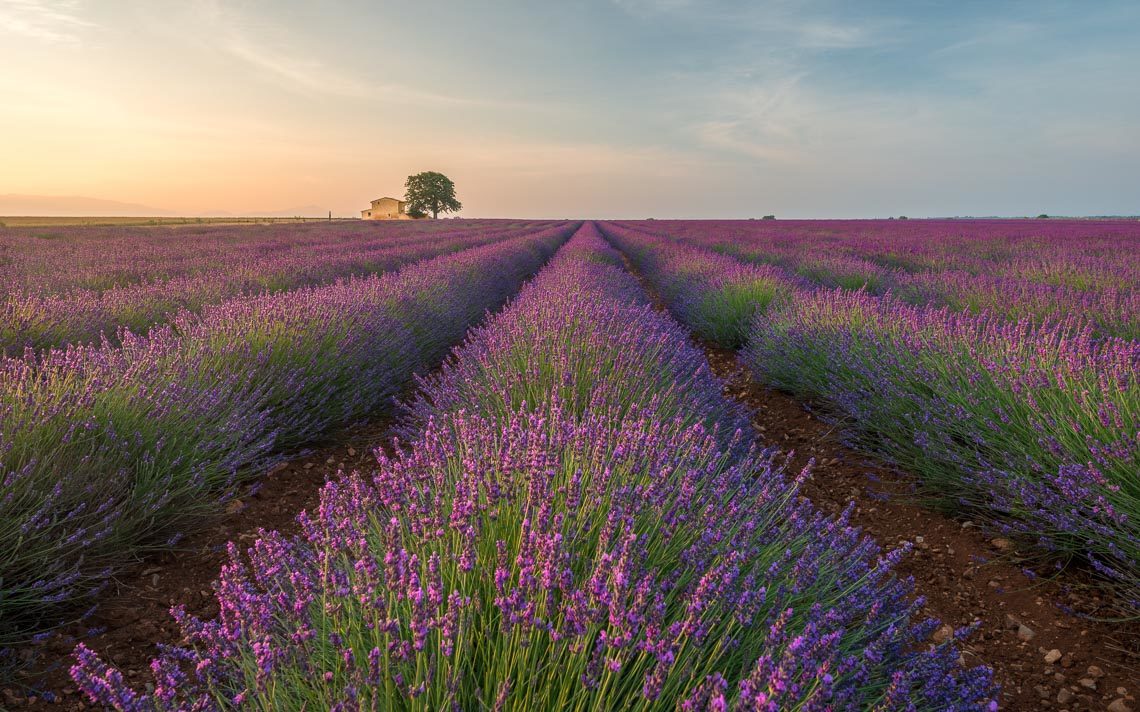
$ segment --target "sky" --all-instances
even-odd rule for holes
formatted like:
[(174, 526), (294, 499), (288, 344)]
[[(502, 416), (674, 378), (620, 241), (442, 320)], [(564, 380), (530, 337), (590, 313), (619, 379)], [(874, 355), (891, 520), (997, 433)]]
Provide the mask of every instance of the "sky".
[(453, 178), (466, 217), (849, 217), (1140, 213), (1140, 1), (976, 1), (682, 0), (449, 0), (296, 2), (292, 0), (0, 0), (0, 199), (51, 202), (34, 196), (74, 196), (133, 204), (128, 209), (189, 215), (287, 212), (357, 216), (373, 197), (402, 196), (405, 176), (429, 169)]

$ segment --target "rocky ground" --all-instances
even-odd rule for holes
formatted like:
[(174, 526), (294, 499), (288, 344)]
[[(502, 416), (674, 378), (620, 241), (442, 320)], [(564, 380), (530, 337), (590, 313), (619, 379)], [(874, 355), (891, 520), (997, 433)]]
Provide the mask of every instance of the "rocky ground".
[(725, 382), (725, 392), (747, 406), (762, 440), (792, 454), (792, 471), (797, 471), (814, 458), (813, 474), (803, 493), (825, 511), (836, 513), (855, 502), (853, 522), (887, 549), (909, 540), (916, 548), (900, 567), (900, 574), (914, 577), (916, 592), (927, 600), (926, 611), (944, 623), (934, 636), (941, 640), (963, 626), (980, 625), (965, 643), (965, 662), (993, 667), (1003, 688), (1001, 707), (1007, 710), (1108, 710), (1115, 712), (1140, 709), (1140, 622), (1100, 622), (1065, 612), (1065, 608), (1096, 612), (1102, 601), (1091, 590), (1066, 591), (1066, 584), (1080, 581), (1080, 571), (1047, 579), (1027, 576), (1009, 541), (991, 536), (968, 520), (950, 518), (916, 502), (909, 478), (842, 445), (837, 426), (818, 419), (796, 399), (758, 384), (733, 352), (705, 347), (714, 370)]

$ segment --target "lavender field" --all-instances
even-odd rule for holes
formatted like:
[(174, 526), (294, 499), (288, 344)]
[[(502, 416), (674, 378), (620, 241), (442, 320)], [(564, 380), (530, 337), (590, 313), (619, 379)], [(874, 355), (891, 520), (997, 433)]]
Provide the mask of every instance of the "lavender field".
[(858, 446), (879, 453), (920, 478), (921, 489), (950, 511), (985, 520), (991, 527), (1058, 563), (1076, 558), (1090, 566), (1117, 591), (1125, 616), (1140, 614), (1140, 308), (1140, 223), (1133, 221), (922, 221), (781, 222), (778, 226), (740, 222), (604, 223), (605, 235), (629, 255), (665, 297), (675, 314), (701, 336), (727, 348), (739, 348), (760, 380), (825, 404)]
[(349, 223), (224, 227), (185, 227), (174, 233), (134, 228), (47, 227), (12, 232), (0, 247), (0, 281), (7, 286), (0, 307), (0, 350), (17, 356), (27, 347), (38, 348), (99, 340), (103, 336), (114, 341), (123, 327), (139, 334), (184, 310), (194, 311), (232, 297), (325, 284), (349, 277), (383, 273), (418, 260), (504, 239), (538, 227), (541, 223), (486, 221), (475, 224), (417, 225), (394, 230)]
[(789, 470), (780, 433), (762, 432), (709, 366), (709, 353), (729, 353), (763, 385), (791, 395), (836, 427), (854, 450), (889, 464), (914, 483), (913, 501), (1011, 543), (1009, 556), (1091, 584), (1107, 610), (1125, 620), (1140, 617), (1140, 223), (1120, 221), (683, 221), (605, 222), (450, 220), (225, 227), (0, 229), (0, 507), (0, 673), (14, 679), (31, 650), (97, 606), (111, 578), (209, 526), (275, 466), (359, 423), (394, 417), (394, 443), (375, 443), (375, 465), (330, 476), (314, 509), (296, 513), (297, 534), (263, 530), (254, 541), (234, 541), (211, 589), (217, 613), (204, 617), (175, 604), (178, 644), (146, 645), (147, 664), (124, 666), (82, 640), (66, 664), (77, 690), (99, 706), (125, 710), (464, 709), (996, 710), (1002, 694), (992, 661), (970, 643), (982, 623), (944, 625), (927, 610), (924, 591), (901, 568), (913, 549), (852, 524), (856, 504), (829, 514), (805, 495), (804, 483), (827, 472)]
[[(41, 270), (55, 278), (40, 282), (45, 294), (61, 289), (59, 302), (46, 297), (33, 306), (38, 318), (52, 324), (54, 314), (75, 314), (66, 302), (95, 305), (87, 317), (65, 328), (99, 340), (67, 342), (40, 349), (27, 342), (0, 361), (0, 459), (4, 488), (0, 503), (0, 539), (3, 543), (0, 643), (13, 643), (52, 624), (58, 609), (93, 600), (118, 564), (150, 547), (174, 546), (184, 529), (223, 505), (243, 480), (270, 466), (282, 453), (301, 448), (333, 429), (388, 409), (403, 384), (438, 360), (487, 309), (497, 306), (567, 238), (572, 225), (513, 227), (482, 223), (453, 230), (388, 234), (371, 226), (298, 226), (265, 242), (235, 229), (212, 231), (205, 244), (236, 241), (246, 254), (227, 258), (259, 275), (260, 289), (241, 292), (229, 271), (190, 249), (186, 232), (145, 233), (134, 251), (128, 234), (107, 242), (110, 265), (98, 258), (100, 240), (79, 228), (60, 258), (32, 251), (23, 232), (5, 240), (11, 271), (22, 270), (24, 285), (35, 284)], [(121, 305), (144, 304), (151, 288), (167, 292), (181, 309), (150, 313), (146, 332), (107, 323)], [(323, 273), (329, 281), (270, 292), (273, 279), (318, 280)], [(50, 272), (68, 259), (80, 264), (69, 283)], [(186, 304), (213, 289), (219, 298), (192, 312)], [(146, 274), (135, 253), (156, 254), (153, 274)], [(376, 254), (402, 269), (376, 274)], [(33, 303), (22, 291), (9, 293), (9, 305)], [(281, 258), (281, 243), (298, 246), (296, 258)], [(332, 267), (322, 264), (321, 254), (331, 254)], [(95, 292), (92, 282), (111, 286)]]

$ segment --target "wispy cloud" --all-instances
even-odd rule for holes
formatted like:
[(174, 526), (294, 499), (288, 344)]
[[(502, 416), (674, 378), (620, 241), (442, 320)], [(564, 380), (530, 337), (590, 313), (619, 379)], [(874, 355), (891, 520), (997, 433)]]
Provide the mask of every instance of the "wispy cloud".
[(318, 93), (361, 98), (371, 96), (377, 91), (377, 87), (338, 72), (317, 60), (304, 58), (271, 49), (258, 43), (239, 31), (229, 29), (221, 41), (222, 47), (230, 54), (261, 73), (282, 83), (287, 87), (309, 93)]
[(615, 5), (627, 12), (638, 15), (646, 15), (675, 12), (689, 8), (694, 4), (693, 0), (612, 0)]
[(679, 177), (690, 175), (695, 166), (709, 164), (705, 158), (675, 149), (657, 146), (630, 146), (599, 142), (522, 142), (514, 140), (491, 140), (477, 143), (459, 141), (449, 142), (433, 147), (430, 152), (442, 160), (475, 166), (480, 169), (536, 178), (544, 177), (642, 175), (651, 172), (659, 176), (669, 175)]
[(863, 25), (843, 24), (815, 20), (783, 24), (781, 31), (791, 32), (796, 39), (795, 44), (804, 49), (853, 49), (879, 46), (887, 42), (887, 35), (883, 32), (881, 25), (867, 24)]
[(219, 0), (204, 0), (200, 6), (219, 46), (229, 54), (287, 89), (313, 95), (326, 95), (354, 99), (378, 99), (388, 102), (421, 105), (485, 106), (507, 108), (526, 108), (528, 103), (434, 92), (403, 84), (362, 78), (352, 72), (305, 54), (299, 43), (259, 37), (243, 28), (252, 24), (267, 26), (263, 17), (253, 24)]
[(285, 87), (312, 94), (325, 94), (348, 98), (367, 99), (374, 98), (392, 102), (423, 105), (490, 106), (506, 106), (508, 102), (430, 92), (400, 84), (366, 81), (316, 59), (295, 56), (295, 52), (288, 53), (271, 48), (238, 31), (229, 31), (225, 37), (223, 46), (230, 54), (270, 77), (280, 81)]
[(696, 123), (691, 130), (698, 143), (710, 148), (723, 150), (761, 160), (788, 164), (800, 162), (803, 158), (799, 145), (803, 139), (802, 132), (811, 126), (798, 86), (804, 75), (794, 74), (762, 85), (748, 88), (737, 86), (723, 89), (710, 98), (708, 105), (714, 113), (711, 118)]
[(952, 58), (963, 53), (970, 54), (981, 48), (993, 49), (1003, 47), (1012, 47), (1035, 39), (1035, 35), (1040, 29), (1039, 24), (1023, 21), (1007, 21), (999, 23), (993, 23), (977, 28), (973, 28), (964, 36), (948, 44), (930, 50), (930, 56)]
[(348, 211), (377, 192), (396, 190), (408, 173), (433, 167), (453, 175), (475, 214), (685, 214), (834, 214), (1133, 211), (1140, 93), (1128, 90), (1140, 67), (1135, 31), (1140, 15), (1137, 0), (1105, 0), (1094, 8), (1064, 0), (1007, 3), (853, 2), (842, 0), (599, 0), (547, 3), (434, 0), (429, 5), (447, 21), (427, 23), (416, 0), (308, 2), (304, 0), (0, 0), (0, 83), (0, 135), (21, 137), (3, 148), (0, 192), (120, 196), (189, 212), (218, 207), (240, 213), (257, 206), (323, 204)]
[(0, 0), (0, 33), (14, 34), (52, 43), (65, 44), (79, 44), (83, 31), (96, 25), (80, 16), (80, 4), (75, 0)]
[(891, 43), (902, 25), (898, 19), (887, 19), (864, 16), (842, 19), (811, 9), (808, 5), (776, 1), (736, 3), (716, 2), (695, 2), (691, 0), (610, 0), (619, 8), (633, 16), (644, 18), (659, 16), (671, 17), (690, 26), (734, 28), (755, 37), (762, 37), (766, 44), (786, 50), (818, 51), (869, 48)]
[(802, 160), (802, 154), (793, 147), (773, 141), (762, 135), (758, 135), (753, 126), (743, 121), (708, 121), (696, 125), (693, 131), (699, 142), (708, 147), (722, 150), (771, 163), (793, 164)]

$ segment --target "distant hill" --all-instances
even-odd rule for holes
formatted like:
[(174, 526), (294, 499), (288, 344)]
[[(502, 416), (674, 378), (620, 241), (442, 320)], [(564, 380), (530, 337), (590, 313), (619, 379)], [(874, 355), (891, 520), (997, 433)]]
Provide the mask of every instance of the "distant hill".
[(253, 211), (236, 211), (218, 210), (193, 213), (183, 213), (141, 204), (81, 196), (52, 196), (17, 194), (0, 194), (0, 216), (85, 217), (263, 217), (327, 217), (330, 208), (311, 204), (275, 210)]
[(171, 211), (140, 204), (80, 196), (49, 196), (14, 194), (2, 194), (0, 198), (0, 215), (9, 216), (82, 216), (100, 217), (121, 216), (127, 217), (140, 216), (171, 216), (176, 214)]
[[(199, 213), (203, 217), (326, 217), (331, 208), (314, 205), (305, 205), (285, 209), (256, 211), (241, 211), (237, 212), (222, 210), (218, 210)], [(334, 215), (338, 212), (334, 210)]]
[(312, 205), (303, 206), (286, 209), (256, 213), (251, 213), (252, 216), (265, 217), (292, 217), (296, 216), (305, 217), (319, 217), (326, 216), (331, 208)]

